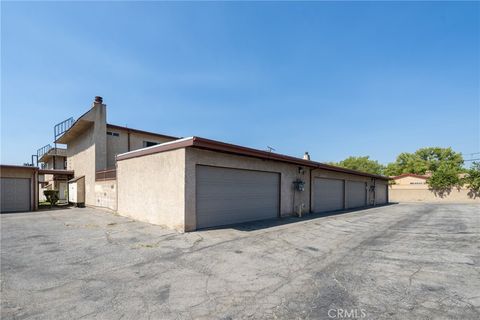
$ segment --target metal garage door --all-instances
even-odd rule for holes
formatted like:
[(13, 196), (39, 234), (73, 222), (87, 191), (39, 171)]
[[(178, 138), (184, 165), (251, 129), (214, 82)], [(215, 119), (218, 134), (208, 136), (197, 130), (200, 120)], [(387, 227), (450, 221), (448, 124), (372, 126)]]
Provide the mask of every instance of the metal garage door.
[(29, 211), (30, 209), (30, 200), (31, 194), (30, 183), (30, 179), (26, 178), (1, 178), (1, 202), (1, 212), (6, 212)]
[(324, 212), (340, 210), (344, 209), (344, 180), (335, 179), (315, 178), (314, 181), (314, 212)]
[(376, 185), (375, 189), (376, 195), (376, 204), (385, 204), (387, 203), (387, 199), (388, 185), (385, 183), (381, 183), (383, 182), (376, 181)]
[(367, 200), (366, 193), (366, 186), (365, 182), (351, 181), (347, 181), (347, 207), (350, 208), (354, 208), (366, 206), (366, 198)]
[(234, 169), (204, 166), (198, 165), (196, 179), (196, 208), (197, 228), (203, 228), (278, 217), (279, 212), (279, 191), (280, 177), (278, 173)]

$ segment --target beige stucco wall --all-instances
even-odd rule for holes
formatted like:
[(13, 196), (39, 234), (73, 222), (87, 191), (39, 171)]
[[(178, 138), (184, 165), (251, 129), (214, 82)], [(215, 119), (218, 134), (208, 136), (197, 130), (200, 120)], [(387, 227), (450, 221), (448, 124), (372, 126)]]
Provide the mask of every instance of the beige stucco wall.
[(115, 130), (107, 128), (107, 132), (108, 131), (119, 133), (119, 137), (108, 135), (106, 136), (107, 142), (107, 168), (115, 168), (115, 159), (116, 155), (123, 153), (128, 152), (128, 137), (127, 133), (119, 130)]
[(92, 121), (92, 125), (84, 131), (75, 139), (68, 143), (67, 154), (68, 152), (67, 163), (67, 169), (74, 171), (75, 177), (85, 176), (85, 204), (94, 206), (96, 205), (95, 188), (95, 171), (106, 169), (106, 106), (103, 104), (95, 104), (86, 114), (82, 116), (82, 119)]
[(96, 206), (101, 207), (107, 208), (113, 210), (117, 209), (117, 180), (106, 180), (104, 181), (95, 181), (95, 200)]
[[(280, 212), (281, 216), (285, 216), (294, 215), (298, 208), (303, 205), (303, 212), (308, 214), (309, 208), (309, 195), (310, 191), (309, 176), (309, 169), (304, 167), (304, 173), (299, 173), (298, 168), (301, 166), (274, 161), (264, 160), (248, 157), (221, 153), (192, 148), (188, 148), (186, 152), (186, 200), (185, 227), (186, 231), (195, 230), (196, 228), (196, 165), (206, 165), (223, 167), (277, 172), (281, 174), (281, 179)], [(298, 178), (305, 181), (305, 191), (301, 192), (293, 190), (293, 181)], [(294, 201), (294, 192), (295, 192), (295, 204)]]
[(154, 135), (142, 134), (144, 133), (131, 132), (130, 143), (130, 150), (135, 150), (143, 148), (143, 141), (149, 141), (158, 143), (162, 143), (175, 140), (176, 139), (165, 138)]
[(185, 231), (184, 227), (185, 221), (185, 149), (180, 149), (154, 154), (141, 157), (118, 161), (117, 166), (118, 208), (118, 214), (138, 220), (164, 226), (175, 229), (179, 231)]
[(93, 126), (82, 133), (79, 137), (68, 144), (68, 150), (69, 154), (67, 162), (67, 168), (70, 170), (74, 170), (74, 176), (76, 177), (85, 176), (85, 204), (90, 205), (95, 205), (95, 150)]
[(415, 187), (417, 188), (392, 188), (395, 186), (390, 186), (389, 191), (390, 202), (456, 202), (461, 203), (466, 202), (470, 202), (480, 203), (480, 197), (474, 198), (469, 196), (469, 190), (464, 188), (459, 190), (455, 188), (451, 190), (450, 194), (446, 194), (442, 197), (434, 192), (430, 190), (423, 188)]
[[(127, 152), (143, 148), (143, 141), (149, 141), (158, 143), (162, 143), (174, 140), (174, 139), (165, 138), (154, 135), (145, 134), (132, 131), (126, 129), (108, 128), (107, 126), (107, 131), (118, 133), (119, 134), (118, 138), (117, 136), (107, 135), (107, 168), (115, 168), (115, 159), (116, 155)], [(130, 136), (130, 151), (128, 146), (129, 134)]]

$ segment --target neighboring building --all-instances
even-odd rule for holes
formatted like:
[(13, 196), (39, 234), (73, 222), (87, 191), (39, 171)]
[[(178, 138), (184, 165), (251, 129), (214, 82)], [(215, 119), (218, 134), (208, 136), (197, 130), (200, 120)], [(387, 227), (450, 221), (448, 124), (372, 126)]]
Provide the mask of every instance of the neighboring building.
[[(464, 187), (460, 188), (453, 188), (448, 192), (437, 192), (430, 189), (427, 181), (431, 174), (420, 175), (407, 173), (408, 174), (402, 174), (398, 176), (391, 177), (391, 181), (389, 193), (390, 201), (395, 202), (473, 202), (480, 202), (480, 198), (474, 196), (469, 189)], [(462, 173), (460, 177), (464, 176)]]
[(427, 181), (429, 177), (430, 176), (424, 175), (411, 174), (407, 173), (408, 174), (402, 174), (398, 176), (391, 177), (393, 183), (391, 185), (395, 187), (395, 189), (407, 189), (412, 187), (410, 186), (416, 186), (417, 188), (415, 189), (428, 189), (428, 186)]

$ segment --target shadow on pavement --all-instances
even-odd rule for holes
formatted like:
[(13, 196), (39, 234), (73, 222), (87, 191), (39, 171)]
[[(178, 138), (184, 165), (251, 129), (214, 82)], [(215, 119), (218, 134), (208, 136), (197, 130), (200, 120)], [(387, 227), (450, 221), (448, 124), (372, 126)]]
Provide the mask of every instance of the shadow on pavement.
[(384, 207), (391, 206), (399, 203), (393, 202), (384, 205), (380, 205), (369, 207), (362, 207), (353, 209), (320, 213), (308, 213), (302, 217), (297, 217), (291, 216), (272, 219), (252, 221), (238, 224), (228, 225), (199, 229), (199, 231), (206, 230), (226, 229), (229, 228), (240, 231), (246, 231), (244, 232), (253, 231), (295, 223), (311, 220), (319, 218), (340, 215), (352, 212), (369, 210)]

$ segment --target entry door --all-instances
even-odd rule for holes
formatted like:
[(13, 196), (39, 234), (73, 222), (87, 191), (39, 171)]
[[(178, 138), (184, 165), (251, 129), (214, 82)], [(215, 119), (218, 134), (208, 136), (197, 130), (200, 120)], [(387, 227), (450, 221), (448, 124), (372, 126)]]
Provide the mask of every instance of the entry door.
[(347, 181), (347, 207), (350, 208), (354, 208), (366, 206), (367, 193), (366, 184), (365, 182), (353, 181)]
[(197, 228), (204, 228), (278, 217), (279, 213), (279, 198), (280, 174), (269, 172), (214, 167), (198, 165), (196, 168), (196, 210)]
[(324, 212), (342, 210), (344, 209), (344, 180), (336, 179), (314, 178), (314, 212)]
[(0, 200), (1, 204), (1, 212), (15, 212), (30, 211), (31, 197), (31, 184), (30, 179), (26, 178), (1, 178), (1, 196)]
[(60, 182), (58, 183), (59, 187), (59, 200), (67, 200), (67, 183), (65, 182)]
[(388, 185), (386, 183), (382, 183), (377, 181), (376, 184), (375, 190), (376, 194), (376, 204), (386, 204), (387, 202)]

